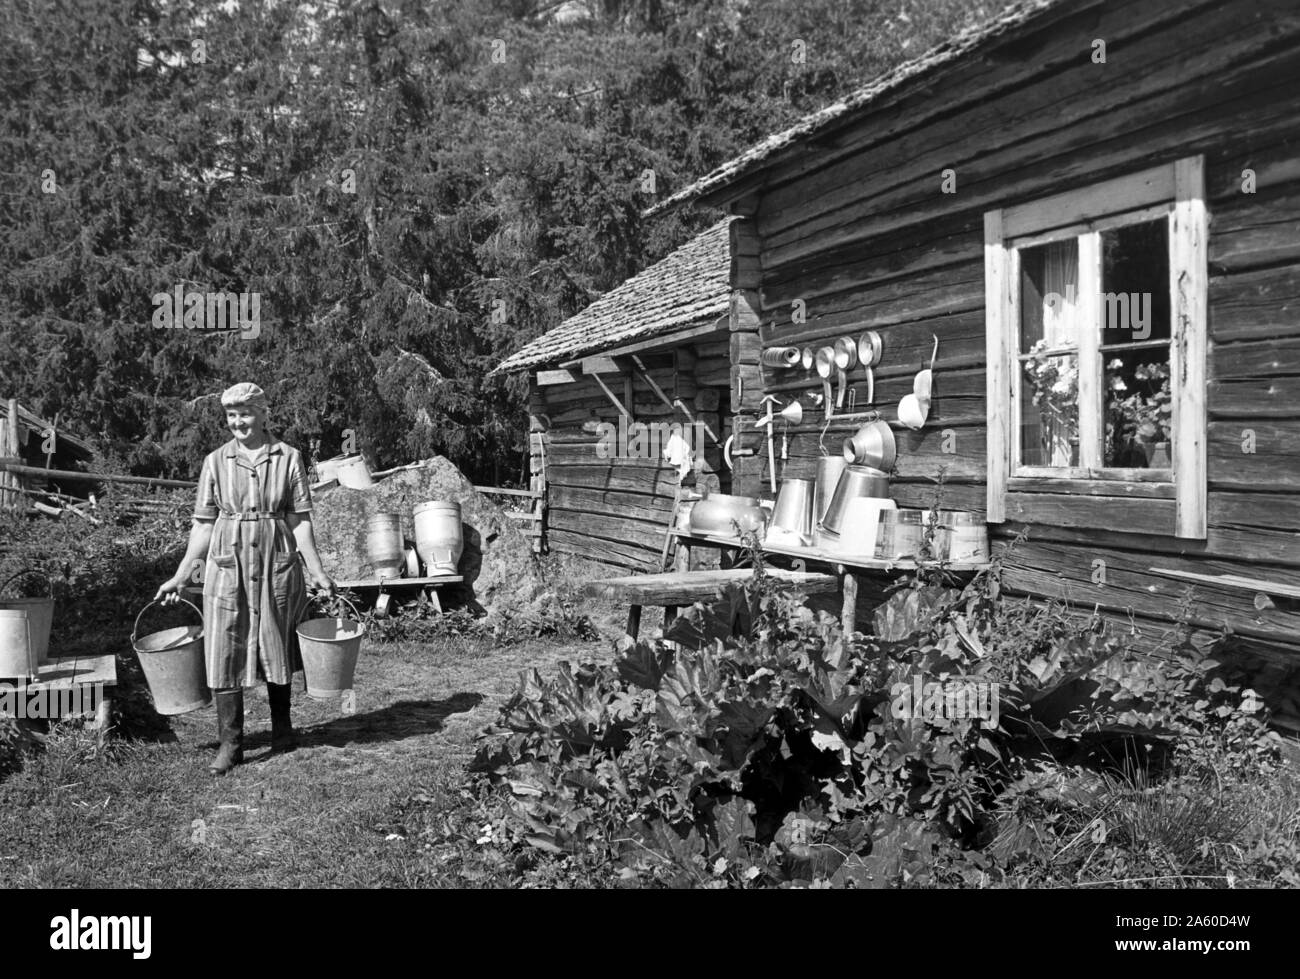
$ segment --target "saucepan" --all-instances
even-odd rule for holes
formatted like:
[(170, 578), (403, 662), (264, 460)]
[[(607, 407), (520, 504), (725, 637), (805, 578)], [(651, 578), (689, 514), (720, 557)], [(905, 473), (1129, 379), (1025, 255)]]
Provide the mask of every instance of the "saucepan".
[(824, 346), (817, 351), (815, 358), (817, 373), (822, 379), (824, 403), (827, 418), (833, 417), (834, 405), (831, 399), (831, 391), (830, 378), (834, 370), (835, 349), (830, 346)]
[(843, 408), (847, 378), (847, 373), (853, 369), (857, 362), (857, 343), (851, 338), (843, 337), (836, 340), (833, 347), (834, 355), (834, 363), (838, 373), (838, 391), (836, 401), (836, 409)]
[(867, 404), (874, 404), (874, 366), (880, 362), (883, 348), (882, 338), (877, 331), (866, 331), (857, 339), (857, 360), (865, 369), (868, 382), (868, 393)]

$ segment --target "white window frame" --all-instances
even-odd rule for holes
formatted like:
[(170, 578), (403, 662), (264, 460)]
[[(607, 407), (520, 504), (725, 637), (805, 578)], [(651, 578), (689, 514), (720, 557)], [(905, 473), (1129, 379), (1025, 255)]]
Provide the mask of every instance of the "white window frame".
[[(1207, 526), (1206, 395), (1208, 214), (1205, 201), (1203, 156), (1193, 156), (1073, 191), (985, 213), (985, 254), (988, 440), (987, 520), (995, 523), (1007, 521), (1011, 493), (1017, 518), (1032, 522), (1037, 509), (1046, 523), (1060, 512), (1062, 496), (1073, 496), (1104, 509), (1107, 499), (1146, 500), (1155, 525), (1134, 529), (1204, 540)], [(1094, 408), (1080, 412), (1080, 467), (1069, 468), (1019, 467), (1020, 313), (1020, 249), (1069, 238), (1079, 241), (1080, 282), (1100, 283), (1101, 231), (1168, 215), (1169, 277), (1171, 324), (1171, 470), (1102, 469), (1096, 427), (1101, 411), (1103, 305), (1099, 291), (1080, 288), (1081, 315), (1098, 329), (1082, 331), (1079, 349), (1079, 401)], [(1034, 494), (1043, 494), (1040, 508)], [(1110, 526), (1098, 520), (1098, 530)]]

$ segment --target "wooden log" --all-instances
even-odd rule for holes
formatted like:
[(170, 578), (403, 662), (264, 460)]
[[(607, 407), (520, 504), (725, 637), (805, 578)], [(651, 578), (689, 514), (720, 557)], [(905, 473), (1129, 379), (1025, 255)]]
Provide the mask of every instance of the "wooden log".
[(1300, 377), (1275, 377), (1244, 380), (1212, 380), (1207, 387), (1207, 412), (1212, 419), (1269, 419), (1294, 417), (1300, 393)]
[[(1118, 611), (1131, 608), (1152, 619), (1174, 622), (1179, 617), (1178, 601), (1188, 592), (1188, 583), (1150, 573), (1151, 555), (1091, 547), (1041, 543), (1019, 545), (1004, 565), (1003, 580), (1008, 589), (1043, 596), (1068, 600), (1086, 609), (1096, 605)], [(1240, 634), (1275, 640), (1295, 637), (1294, 612), (1277, 609), (1256, 610), (1250, 595), (1231, 588), (1198, 584), (1195, 588), (1196, 601), (1190, 612), (1189, 621), (1200, 628), (1213, 629), (1226, 627)], [(1273, 567), (1268, 574), (1282, 581), (1300, 582), (1300, 570)], [(1217, 562), (1206, 562), (1200, 569), (1207, 572), (1219, 567)]]
[(47, 469), (10, 463), (0, 463), (0, 471), (6, 471), (13, 474), (83, 482), (103, 482), (144, 485), (166, 488), (193, 488), (197, 486), (195, 482), (147, 477)]
[[(787, 217), (778, 211), (782, 190), (769, 194), (760, 221), (766, 230), (762, 263), (771, 269), (813, 249), (819, 250), (851, 238), (879, 235), (952, 209), (953, 197), (935, 193), (938, 172), (945, 167), (957, 168), (965, 182), (960, 204), (982, 209), (995, 193), (1002, 200), (1033, 200), (1048, 186), (1065, 187), (1075, 174), (1088, 173), (1093, 184), (1118, 165), (1132, 166), (1134, 144), (1148, 151), (1180, 144), (1194, 150), (1197, 140), (1218, 141), (1226, 131), (1238, 132), (1265, 124), (1285, 102), (1281, 93), (1268, 97), (1262, 94), (1296, 72), (1290, 55), (1263, 54), (1270, 41), (1260, 30), (1227, 36), (1208, 19), (1182, 23), (1175, 34), (1182, 40), (1198, 33), (1199, 43), (1144, 56), (1136, 49), (1128, 53), (1135, 60), (1123, 86), (1097, 88), (1088, 64), (1045, 76), (1037, 87), (1008, 92), (1006, 97), (959, 116), (963, 137), (954, 142), (951, 121), (894, 141), (871, 155), (879, 177), (865, 180), (859, 160), (854, 180), (848, 182), (832, 167), (823, 167), (818, 176), (827, 192), (818, 195), (815, 181), (799, 181), (783, 191), (794, 196)], [(1024, 169), (1025, 160), (1050, 160), (1051, 164), (1009, 186), (995, 176)], [(1062, 101), (1062, 75), (1079, 85), (1080, 98)], [(1189, 79), (1186, 64), (1196, 49), (1202, 74)], [(996, 125), (971, 129), (981, 114), (997, 112)], [(1047, 114), (1031, 108), (1042, 99), (1058, 107)], [(1228, 22), (1242, 13), (1234, 8), (1218, 15)], [(1133, 138), (1117, 139), (1116, 119)], [(841, 188), (852, 188), (858, 199), (847, 202)], [(1113, 111), (1116, 101), (1127, 103), (1122, 116)], [(920, 155), (927, 140), (934, 158)], [(1279, 32), (1295, 31), (1290, 18)]]
[[(614, 578), (588, 583), (583, 589), (589, 596), (622, 602), (631, 602), (642, 605), (683, 606), (719, 598), (728, 587), (744, 583), (753, 577), (752, 569), (729, 569), (717, 571), (673, 572), (630, 577)], [(767, 573), (770, 578), (803, 594), (825, 594), (839, 592), (839, 582), (833, 574), (788, 571), (772, 567)]]
[(1172, 534), (1174, 530), (1174, 500), (1076, 496), (1061, 494), (1008, 492), (1006, 496), (1006, 518), (1019, 522), (1078, 527), (1104, 527), (1120, 525), (1134, 528), (1135, 532), (1154, 534)]
[(1210, 525), (1218, 527), (1233, 527), (1300, 530), (1300, 496), (1294, 494), (1276, 493), (1248, 493), (1219, 491), (1209, 493)]
[(733, 291), (731, 299), (731, 309), (730, 330), (735, 331), (754, 331), (758, 329), (761, 317), (760, 311), (761, 304), (758, 292), (752, 289), (737, 288)]
[(1202, 557), (1300, 566), (1300, 555), (1295, 546), (1295, 534), (1290, 531), (1255, 528), (1244, 529), (1208, 527), (1206, 541), (1195, 541), (1131, 532), (1122, 529), (1080, 528), (1013, 522), (990, 528), (991, 536), (1010, 539), (1022, 533), (1027, 534), (1030, 541), (1058, 541), (1125, 549), (1139, 549), (1152, 554), (1170, 554), (1193, 558)]
[(555, 553), (567, 554), (618, 567), (637, 569), (652, 569), (658, 557), (658, 552), (624, 543), (597, 539), (583, 534), (559, 529), (550, 529), (547, 534), (548, 548)]
[[(935, 99), (933, 86), (902, 86), (879, 99), (859, 123), (812, 153), (800, 153), (762, 174), (764, 184), (779, 189), (764, 195), (757, 220), (766, 233), (802, 212), (826, 213), (834, 211), (833, 191), (839, 187), (874, 184), (929, 155), (952, 155), (951, 138), (954, 117), (959, 118), (964, 132), (979, 137), (978, 148), (995, 148), (1013, 127), (1051, 131), (1078, 125), (1093, 107), (1096, 94), (1112, 101), (1096, 108), (1105, 114), (1134, 94), (1128, 85), (1097, 93), (1095, 66), (1079, 57), (1080, 37), (1104, 37), (1109, 45), (1126, 45), (1143, 75), (1164, 70), (1172, 39), (1181, 37), (1186, 23), (1199, 24), (1206, 14), (1214, 15), (1204, 2), (1194, 6), (1163, 0), (1135, 10), (1084, 4), (1064, 16), (1040, 18), (1035, 33), (1020, 32), (1014, 43), (1020, 51), (1033, 50), (1033, 57), (992, 57), (997, 42), (986, 45), (984, 58), (969, 57), (945, 67), (945, 98)], [(1212, 18), (1211, 33), (1224, 30)], [(938, 174), (938, 168), (924, 167), (923, 172)], [(1178, 78), (1188, 75), (1185, 63)]]
[[(1256, 339), (1268, 341), (1277, 338), (1300, 335), (1300, 265), (1291, 264), (1279, 267), (1211, 276), (1209, 283), (1210, 330), (1216, 345), (1211, 354), (1211, 363), (1217, 366), (1222, 353), (1217, 344)], [(1212, 236), (1218, 234), (1217, 227), (1212, 230)]]
[[(1300, 374), (1300, 337), (1280, 337), (1265, 341), (1216, 344), (1211, 357), (1212, 376), (1217, 380), (1237, 380)], [(1293, 312), (1300, 313), (1300, 305)]]
[(1211, 488), (1253, 490), (1298, 491), (1300, 487), (1300, 419), (1274, 420), (1265, 419), (1233, 422), (1210, 422), (1208, 433), (1209, 483)]

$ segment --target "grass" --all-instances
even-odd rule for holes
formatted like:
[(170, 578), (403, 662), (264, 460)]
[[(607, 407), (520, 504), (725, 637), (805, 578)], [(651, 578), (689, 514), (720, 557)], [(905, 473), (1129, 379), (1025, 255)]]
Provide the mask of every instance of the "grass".
[(613, 655), (607, 641), (565, 645), (540, 642), (493, 649), (485, 641), (447, 642), (366, 646), (358, 665), (355, 714), (342, 715), (340, 703), (316, 703), (295, 688), (294, 720), (301, 733), (302, 746), (290, 754), (269, 755), (269, 710), (262, 687), (246, 697), (246, 763), (224, 778), (212, 778), (205, 770), (216, 745), (214, 707), (172, 719), (169, 732), (156, 741), (111, 740), (101, 748), (90, 733), (66, 724), (51, 731), (44, 750), (0, 786), (0, 887), (280, 887), (459, 886), (460, 879), (440, 879), (393, 818), (416, 795), (435, 809), (454, 807), (475, 737), (513, 690), (518, 671), (534, 665), (546, 672), (561, 660), (597, 659)]
[[(21, 770), (0, 782), (0, 887), (86, 888), (574, 886), (608, 884), (607, 869), (571, 860), (506, 859), (494, 846), (474, 847), (486, 811), (470, 793), (464, 767), (474, 754), (476, 737), (514, 690), (520, 670), (535, 667), (547, 676), (560, 661), (610, 661), (627, 609), (582, 598), (582, 607), (600, 634), (599, 640), (529, 640), (501, 645), (481, 636), (365, 644), (357, 672), (355, 711), (345, 714), (340, 703), (312, 702), (295, 683), (294, 718), (302, 745), (290, 754), (269, 754), (269, 710), (263, 687), (246, 697), (246, 763), (219, 780), (206, 774), (215, 745), (214, 708), (162, 721), (141, 707), (141, 694), (119, 696), (129, 715), (120, 732), (103, 744), (76, 725), (56, 725)], [(1070, 800), (1039, 858), (1009, 871), (1000, 886), (1297, 886), (1300, 848), (1300, 782), (1289, 765), (1273, 779), (1175, 780), (1158, 784), (1060, 774)], [(570, 560), (553, 563), (547, 574), (565, 600), (578, 601), (577, 583), (610, 572)], [(643, 636), (659, 625), (656, 610), (646, 609)], [(1026, 832), (1016, 819), (1007, 819), (1004, 832)], [(124, 670), (125, 685), (140, 682)]]

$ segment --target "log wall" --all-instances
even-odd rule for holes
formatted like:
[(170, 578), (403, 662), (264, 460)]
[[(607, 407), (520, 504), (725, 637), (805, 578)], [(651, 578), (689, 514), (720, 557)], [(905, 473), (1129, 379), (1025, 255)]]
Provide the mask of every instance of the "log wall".
[[(996, 528), (1001, 538), (1028, 533), (1011, 555), (1004, 581), (1011, 592), (1068, 598), (1081, 609), (1097, 608), (1136, 629), (1152, 647), (1168, 632), (1188, 583), (1150, 573), (1153, 566), (1210, 574), (1231, 573), (1300, 586), (1300, 86), (1300, 7), (1280, 0), (1238, 0), (1231, 3), (1148, 0), (1067, 5), (1038, 31), (950, 67), (939, 81), (884, 98), (871, 114), (820, 138), (766, 175), (755, 215), (760, 275), (758, 308), (762, 345), (819, 345), (872, 328), (884, 334), (884, 357), (876, 373), (876, 402), (890, 418), (929, 354), (934, 334), (941, 339), (929, 422), (920, 432), (900, 431), (894, 494), (902, 505), (929, 506), (942, 476), (944, 506), (981, 511), (986, 507), (983, 212), (1094, 183), (1194, 154), (1204, 154), (1210, 217), (1208, 393), (1209, 535), (1203, 543), (1159, 534), (1140, 507), (1097, 509), (1078, 497), (1061, 496), (1059, 522)], [(1253, 592), (1198, 584), (1189, 611), (1202, 639), (1228, 628), (1249, 646), (1262, 690), (1288, 726), (1300, 726), (1300, 604), (1282, 599), (1260, 610)], [(822, 435), (822, 412), (809, 410), (810, 423), (792, 430), (788, 475), (811, 476)], [(762, 384), (784, 400), (821, 391), (815, 373), (763, 370)], [(855, 424), (832, 423), (823, 438), (832, 453)], [(1107, 41), (1107, 64), (1092, 62), (1093, 39)], [(941, 173), (955, 170), (956, 194), (941, 192)], [(1254, 171), (1255, 193), (1243, 193), (1243, 171)]]
[[(614, 453), (601, 456), (600, 423), (620, 426), (620, 413), (593, 378), (575, 370), (576, 379), (569, 383), (532, 387), (530, 403), (535, 427), (542, 434), (547, 504), (546, 537), (548, 549), (634, 570), (657, 570), (678, 485), (677, 471), (662, 460), (662, 440), (646, 440), (640, 450), (625, 422), (628, 454), (616, 443)], [(730, 337), (725, 331), (641, 356), (650, 378), (671, 398), (681, 398), (722, 441), (726, 439), (731, 378)], [(603, 373), (601, 378), (626, 407), (625, 383), (631, 381), (631, 408), (635, 422), (690, 425), (682, 411), (669, 408), (638, 375)], [(721, 451), (705, 438), (704, 464), (696, 479), (703, 488), (726, 488), (728, 475), (721, 462)]]

